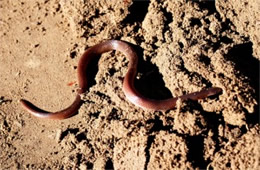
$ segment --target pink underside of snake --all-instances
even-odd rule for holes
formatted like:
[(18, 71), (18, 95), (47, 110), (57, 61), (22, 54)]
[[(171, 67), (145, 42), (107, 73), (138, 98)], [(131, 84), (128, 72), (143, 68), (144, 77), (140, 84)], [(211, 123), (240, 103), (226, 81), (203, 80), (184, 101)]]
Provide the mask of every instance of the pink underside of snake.
[(122, 52), (129, 59), (128, 70), (124, 78), (123, 85), (123, 91), (127, 99), (132, 103), (144, 109), (154, 110), (168, 110), (173, 108), (176, 106), (176, 102), (179, 98), (183, 100), (189, 99), (194, 100), (203, 99), (209, 96), (216, 95), (222, 91), (219, 87), (214, 87), (202, 90), (201, 91), (163, 100), (155, 100), (147, 98), (142, 95), (135, 89), (134, 85), (134, 81), (136, 76), (137, 70), (138, 57), (134, 49), (127, 43), (122, 41), (116, 40), (109, 40), (102, 43), (96, 45), (86, 50), (80, 59), (78, 65), (78, 76), (79, 86), (78, 93), (74, 101), (70, 106), (63, 110), (56, 112), (48, 112), (41, 109), (34, 105), (30, 102), (24, 99), (20, 100), (21, 103), (28, 112), (37, 117), (43, 118), (54, 119), (63, 119), (71, 117), (77, 113), (82, 103), (80, 96), (80, 94), (84, 93), (88, 88), (87, 70), (93, 58), (100, 56), (101, 54), (112, 50), (116, 50)]

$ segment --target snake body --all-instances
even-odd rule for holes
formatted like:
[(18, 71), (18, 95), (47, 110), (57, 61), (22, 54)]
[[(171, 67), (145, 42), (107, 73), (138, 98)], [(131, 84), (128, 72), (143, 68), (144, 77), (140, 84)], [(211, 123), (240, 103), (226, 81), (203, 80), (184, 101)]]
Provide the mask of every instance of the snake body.
[(134, 85), (134, 81), (136, 76), (137, 70), (138, 57), (135, 51), (128, 43), (118, 40), (109, 40), (102, 43), (96, 45), (86, 50), (80, 59), (78, 65), (78, 74), (79, 88), (77, 92), (77, 95), (74, 101), (70, 106), (63, 110), (55, 112), (48, 112), (41, 109), (34, 105), (30, 102), (23, 99), (19, 100), (26, 110), (36, 117), (54, 119), (63, 119), (68, 118), (72, 116), (77, 113), (82, 103), (80, 96), (80, 94), (84, 93), (88, 88), (88, 84), (87, 71), (88, 67), (93, 59), (94, 58), (101, 55), (101, 54), (112, 50), (116, 50), (122, 52), (129, 59), (128, 70), (124, 78), (123, 85), (123, 91), (127, 99), (134, 104), (144, 109), (155, 110), (168, 110), (173, 108), (176, 106), (176, 102), (179, 98), (183, 100), (189, 99), (194, 100), (203, 99), (209, 96), (215, 95), (221, 92), (222, 90), (221, 88), (215, 87), (204, 89), (200, 91), (176, 97), (163, 100), (155, 100), (147, 98), (142, 95), (135, 89)]

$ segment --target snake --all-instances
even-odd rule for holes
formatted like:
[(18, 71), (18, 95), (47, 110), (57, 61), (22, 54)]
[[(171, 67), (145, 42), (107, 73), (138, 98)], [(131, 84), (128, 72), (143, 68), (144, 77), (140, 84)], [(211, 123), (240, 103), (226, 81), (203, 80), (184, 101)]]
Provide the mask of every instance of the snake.
[(135, 89), (134, 83), (136, 76), (137, 72), (138, 56), (136, 52), (132, 46), (128, 43), (124, 41), (118, 40), (107, 40), (91, 47), (86, 50), (83, 54), (79, 60), (77, 69), (78, 83), (79, 89), (77, 90), (77, 94), (72, 104), (66, 108), (62, 110), (55, 112), (49, 112), (42, 109), (36, 106), (28, 100), (22, 99), (21, 98), (20, 102), (25, 109), (34, 116), (41, 118), (52, 119), (65, 119), (71, 117), (77, 113), (81, 106), (83, 102), (80, 95), (84, 93), (88, 90), (89, 82), (87, 76), (87, 71), (93, 59), (99, 56), (103, 53), (113, 50), (118, 51), (122, 53), (127, 57), (129, 61), (128, 66), (128, 70), (124, 77), (122, 89), (125, 95), (126, 99), (135, 105), (142, 108), (142, 109), (154, 111), (166, 111), (174, 108), (178, 99), (185, 100), (197, 100), (202, 99), (221, 93), (222, 89), (218, 87), (212, 87), (204, 89), (200, 91), (187, 94), (180, 96), (170, 98), (161, 100), (152, 99), (144, 96), (139, 92)]

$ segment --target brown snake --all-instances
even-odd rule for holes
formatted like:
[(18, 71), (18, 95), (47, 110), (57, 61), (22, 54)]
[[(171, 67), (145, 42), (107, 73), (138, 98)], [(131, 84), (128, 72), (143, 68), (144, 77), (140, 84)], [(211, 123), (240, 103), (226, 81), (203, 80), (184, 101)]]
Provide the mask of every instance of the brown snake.
[(19, 100), (26, 110), (36, 117), (54, 119), (64, 119), (72, 116), (77, 113), (82, 103), (80, 96), (80, 94), (84, 93), (88, 88), (88, 81), (86, 71), (89, 65), (94, 58), (102, 54), (111, 50), (117, 50), (123, 53), (129, 59), (128, 70), (125, 76), (123, 83), (123, 91), (127, 99), (134, 104), (144, 109), (155, 110), (168, 110), (173, 108), (176, 106), (176, 102), (179, 98), (183, 100), (189, 99), (194, 100), (203, 99), (209, 96), (215, 95), (223, 91), (221, 88), (215, 87), (210, 88), (201, 90), (201, 91), (163, 100), (155, 100), (147, 98), (143, 96), (135, 89), (134, 85), (134, 81), (136, 76), (137, 70), (138, 57), (134, 49), (130, 45), (125, 42), (117, 40), (109, 40), (102, 43), (96, 45), (86, 50), (80, 59), (78, 66), (78, 73), (79, 89), (76, 97), (74, 101), (70, 106), (63, 110), (55, 112), (48, 112), (41, 109), (37, 107), (30, 102), (23, 99)]

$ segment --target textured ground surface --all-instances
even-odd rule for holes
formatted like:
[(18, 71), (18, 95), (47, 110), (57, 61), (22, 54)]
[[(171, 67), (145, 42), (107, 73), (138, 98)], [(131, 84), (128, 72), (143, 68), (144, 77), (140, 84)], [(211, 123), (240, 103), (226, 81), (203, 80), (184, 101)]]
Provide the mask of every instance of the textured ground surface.
[[(209, 168), (222, 169), (260, 169), (259, 105), (260, 11), (260, 3), (256, 0), (235, 1), (209, 0), (204, 1), (174, 0), (111, 0), (90, 1), (58, 0), (26, 0), (22, 1), (2, 0), (0, 5), (0, 169), (72, 168), (87, 169), (167, 169), (172, 168), (183, 169), (187, 167), (201, 169)], [(38, 119), (25, 112), (19, 104), (19, 99), (25, 98), (47, 110), (54, 111), (61, 109), (70, 104), (74, 98), (77, 87), (76, 69), (78, 60), (85, 49), (107, 39), (120, 39), (131, 43), (137, 51), (140, 58), (136, 83), (137, 89), (144, 95), (151, 98), (160, 99), (196, 91), (206, 87), (216, 86), (223, 89), (223, 94), (199, 101), (179, 101), (176, 109), (165, 112), (144, 111), (126, 100), (122, 91), (122, 80), (127, 70), (128, 59), (119, 52), (110, 52), (103, 55), (98, 63), (93, 63), (93, 79), (90, 89), (83, 97), (85, 101), (77, 115), (69, 119), (59, 121)]]

